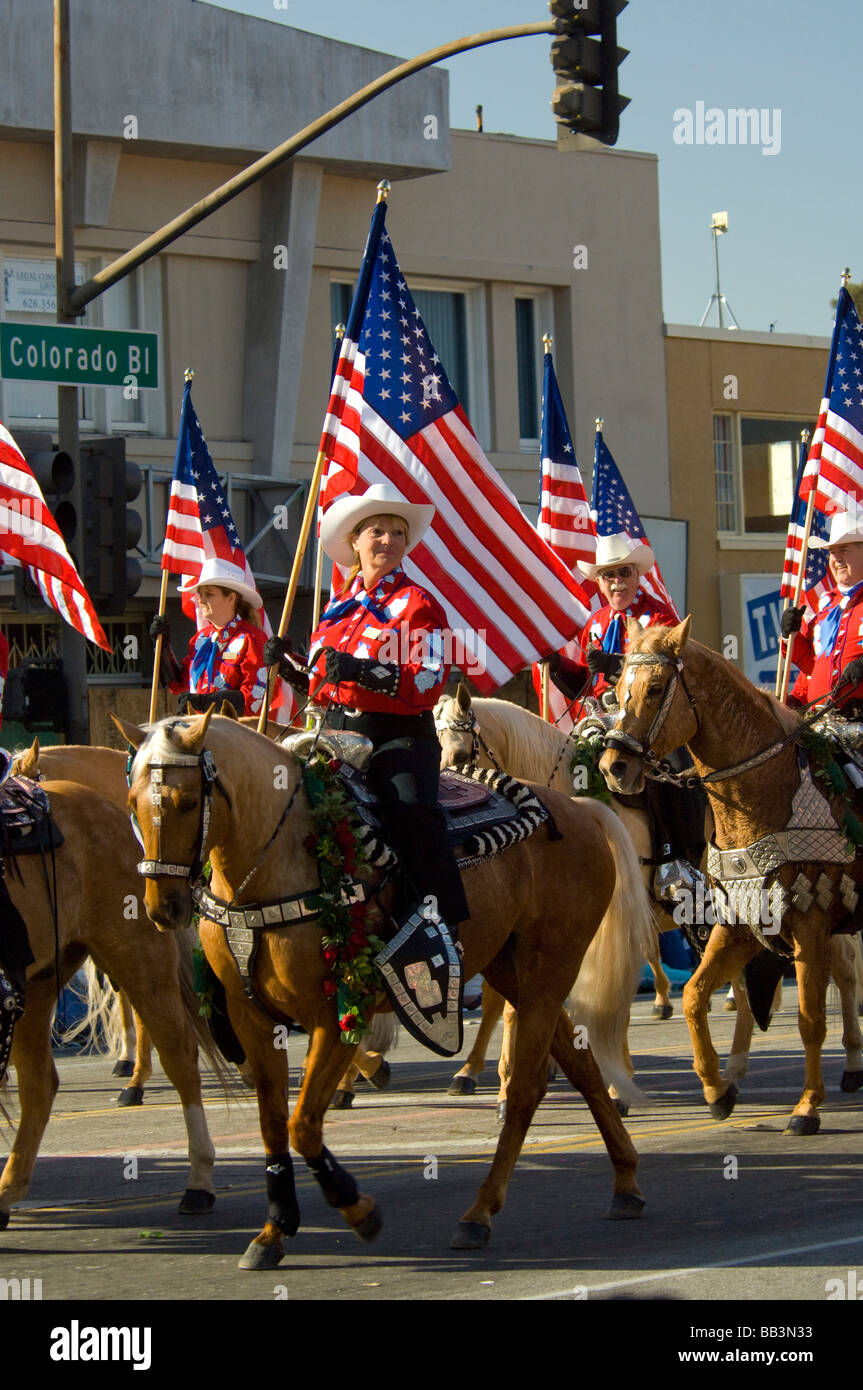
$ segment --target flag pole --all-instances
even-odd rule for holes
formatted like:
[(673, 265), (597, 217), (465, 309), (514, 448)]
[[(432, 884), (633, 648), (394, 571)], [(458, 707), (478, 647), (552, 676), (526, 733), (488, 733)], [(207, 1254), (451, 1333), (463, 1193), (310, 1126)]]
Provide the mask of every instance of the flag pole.
[[(541, 696), (542, 706), (541, 713), (544, 721), (551, 722), (550, 696), (550, 680), (548, 663), (544, 662), (542, 666), (541, 689)], [(552, 336), (546, 333), (542, 338), (544, 354), (551, 354), (553, 343)], [(541, 477), (542, 475), (542, 457), (540, 461)], [(542, 507), (542, 501), (540, 497), (540, 511)]]
[[(795, 587), (794, 606), (799, 606), (803, 580), (805, 574), (806, 556), (811, 529), (814, 507), (815, 488), (809, 493), (799, 567)], [(780, 638), (780, 651), (774, 695), (784, 703), (789, 679), (791, 661), (790, 657), (793, 641)], [(803, 444), (808, 445), (810, 434), (809, 429), (803, 429), (800, 436)], [(789, 606), (787, 601), (783, 613)], [(795, 508), (797, 500), (795, 496), (794, 502)]]
[[(321, 608), (322, 575), (323, 565), (323, 552), (319, 535), (317, 545), (315, 584), (312, 615), (311, 632), (315, 631), (319, 623)], [(346, 329), (345, 323), (339, 323), (335, 330), (335, 336), (339, 346), (336, 353), (337, 358)]]
[[(299, 580), (299, 576), (316, 510), (325, 460), (325, 454), (322, 448), (318, 453), (308, 495), (304, 516), (277, 635), (284, 639), (289, 624)], [(257, 729), (259, 733), (265, 733), (271, 695), (278, 675), (278, 666), (269, 667), (266, 697), (263, 703)], [(377, 203), (387, 200), (391, 187), (389, 180), (383, 179), (378, 185)]]
[[(156, 718), (163, 638), (161, 632), (156, 639), (149, 714), (149, 722), (154, 723)], [(158, 614), (160, 618), (164, 617), (167, 599), (167, 589), (170, 571), (164, 567), (162, 571)], [(195, 372), (190, 368), (186, 368), (184, 375), (184, 382), (189, 384), (194, 378)]]

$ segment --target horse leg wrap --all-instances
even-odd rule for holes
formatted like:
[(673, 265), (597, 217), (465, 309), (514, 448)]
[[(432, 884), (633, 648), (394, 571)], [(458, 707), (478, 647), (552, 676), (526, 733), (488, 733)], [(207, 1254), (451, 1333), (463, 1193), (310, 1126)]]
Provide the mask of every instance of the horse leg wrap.
[(328, 1204), (335, 1208), (351, 1206), (359, 1200), (359, 1192), (354, 1178), (338, 1164), (327, 1148), (323, 1146), (321, 1154), (318, 1158), (306, 1160), (307, 1165), (317, 1180)]
[(290, 1155), (286, 1154), (267, 1156), (266, 1177), (267, 1194), (269, 1199), (268, 1219), (275, 1224), (284, 1235), (292, 1238), (296, 1233), (300, 1223), (300, 1214), (295, 1189), (293, 1163)]

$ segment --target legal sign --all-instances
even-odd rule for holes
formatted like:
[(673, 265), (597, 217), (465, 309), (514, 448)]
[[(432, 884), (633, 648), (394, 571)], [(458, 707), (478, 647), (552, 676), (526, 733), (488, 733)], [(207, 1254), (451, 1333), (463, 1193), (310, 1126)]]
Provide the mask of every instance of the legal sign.
[(44, 381), (62, 385), (119, 387), (134, 386), (137, 390), (158, 389), (158, 335), (154, 333), (65, 325), (0, 322), (0, 377), (10, 380)]

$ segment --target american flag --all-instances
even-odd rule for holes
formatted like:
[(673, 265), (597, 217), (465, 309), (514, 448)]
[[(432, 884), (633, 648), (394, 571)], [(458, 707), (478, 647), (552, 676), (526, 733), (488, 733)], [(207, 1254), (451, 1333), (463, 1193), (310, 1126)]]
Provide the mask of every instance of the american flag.
[[(613, 458), (603, 440), (601, 431), (597, 430), (595, 440), (595, 462), (592, 486), (591, 510), (598, 537), (623, 533), (648, 545), (649, 542), (634, 504)], [(640, 579), (640, 587), (657, 600), (669, 606), (676, 615), (677, 610), (662, 578), (658, 562)]]
[[(806, 443), (801, 442), (794, 501), (790, 518), (780, 596), (793, 601), (800, 567), (800, 558), (806, 518), (807, 502), (799, 493), (807, 456)], [(807, 549), (802, 595), (805, 601), (806, 617), (809, 621), (817, 613), (819, 598), (832, 588), (832, 580), (828, 571), (829, 551), (825, 548)], [(829, 518), (816, 507), (813, 511), (810, 534), (825, 540), (829, 533)]]
[(472, 680), (488, 694), (537, 657), (558, 649), (588, 620), (588, 602), (581, 586), (527, 520), (516, 499), (485, 458), (433, 346), (399, 268), (385, 225), (386, 203), (376, 207), (335, 376), (321, 446), (329, 462), (322, 500), (325, 508), (343, 491), (361, 493), (375, 483), (391, 482), (409, 502), (434, 503), (436, 515), (422, 542), (411, 552), (405, 566), (442, 605), (447, 615), (456, 664), (469, 667)]
[(47, 507), (38, 484), (12, 436), (0, 421), (0, 552), (5, 562), (22, 566), (37, 585), (45, 602), (81, 634), (107, 651), (111, 651), (90, 599), (77, 572), (54, 519)]
[(816, 508), (829, 514), (839, 510), (852, 510), (863, 501), (863, 329), (852, 298), (843, 286), (840, 290), (823, 400), (799, 493), (805, 500), (814, 487)]
[[(592, 564), (595, 557), (596, 537), (586, 492), (575, 454), (551, 355), (548, 351), (544, 357), (541, 447), (541, 485), (538, 532), (579, 581), (594, 611), (603, 603), (596, 582), (583, 577), (577, 569), (578, 559)], [(549, 709), (552, 719), (566, 732), (572, 727), (573, 721), (569, 702), (552, 682), (549, 687)], [(574, 639), (563, 648), (563, 655), (574, 661), (581, 660), (581, 645)], [(542, 666), (533, 666), (533, 682), (537, 695), (541, 701)]]
[[(163, 570), (197, 579), (205, 560), (218, 558), (235, 571), (236, 580), (256, 589), (255, 579), (246, 557), (226, 498), (191, 400), (191, 380), (187, 380), (183, 395), (180, 426), (168, 507), (167, 522), (161, 565)], [(286, 682), (280, 681), (281, 696), (271, 702), (280, 720), (293, 708), (293, 696)], [(183, 611), (200, 626), (198, 607), (191, 595), (181, 595)], [(261, 618), (266, 636), (272, 635), (272, 628), (263, 608)]]

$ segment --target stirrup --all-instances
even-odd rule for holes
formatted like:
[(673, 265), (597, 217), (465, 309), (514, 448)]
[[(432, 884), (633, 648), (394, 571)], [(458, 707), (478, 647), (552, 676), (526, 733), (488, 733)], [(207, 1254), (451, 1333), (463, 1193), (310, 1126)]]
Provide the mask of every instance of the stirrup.
[(694, 894), (698, 881), (703, 876), (684, 859), (673, 859), (661, 863), (656, 867), (653, 883), (653, 892), (658, 902), (675, 902), (685, 894)]

